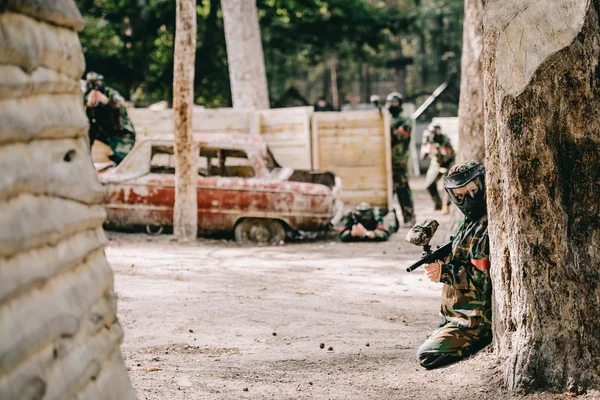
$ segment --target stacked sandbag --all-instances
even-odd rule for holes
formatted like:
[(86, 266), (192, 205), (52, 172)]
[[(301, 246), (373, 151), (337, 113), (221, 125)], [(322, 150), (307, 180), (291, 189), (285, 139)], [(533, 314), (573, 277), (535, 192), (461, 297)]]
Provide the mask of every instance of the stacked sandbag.
[(120, 351), (123, 333), (116, 317), (116, 296), (113, 290), (113, 275), (104, 255), (105, 238), (102, 228), (105, 212), (103, 204), (104, 192), (91, 162), (87, 138), (87, 123), (79, 81), (85, 66), (77, 31), (83, 27), (83, 20), (73, 0), (0, 0), (0, 334), (0, 399), (135, 399)]

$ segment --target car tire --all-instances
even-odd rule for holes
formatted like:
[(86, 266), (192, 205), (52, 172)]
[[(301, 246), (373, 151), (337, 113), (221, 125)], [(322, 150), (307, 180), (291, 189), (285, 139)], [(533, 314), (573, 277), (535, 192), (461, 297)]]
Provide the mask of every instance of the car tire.
[(276, 245), (281, 243), (285, 240), (286, 234), (286, 229), (281, 221), (270, 219), (248, 218), (246, 219), (242, 219), (236, 226), (234, 232), (235, 240), (240, 244)]
[(158, 226), (149, 224), (147, 224), (146, 227), (146, 231), (148, 235), (155, 236), (162, 234), (163, 230), (163, 226), (159, 225)]

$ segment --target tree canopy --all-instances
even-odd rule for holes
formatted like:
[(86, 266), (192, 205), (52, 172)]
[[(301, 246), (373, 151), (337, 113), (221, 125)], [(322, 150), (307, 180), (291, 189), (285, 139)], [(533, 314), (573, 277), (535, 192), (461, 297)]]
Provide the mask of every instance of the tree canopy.
[[(429, 93), (438, 85), (460, 71), (463, 0), (257, 0), (257, 4), (271, 101), (275, 100), (289, 88), (294, 87), (312, 102), (320, 95), (327, 96), (329, 87), (328, 60), (334, 56), (338, 59), (338, 86), (345, 99), (359, 95), (366, 76), (361, 76), (361, 67), (367, 64), (372, 91), (377, 91), (376, 82), (394, 82), (399, 64), (405, 71), (406, 93), (409, 97)], [(88, 69), (104, 73), (108, 85), (116, 88), (137, 105), (145, 105), (162, 100), (170, 100), (173, 76), (173, 47), (175, 23), (175, 2), (168, 0), (76, 0), (87, 25), (80, 35)], [(195, 102), (208, 107), (220, 107), (231, 105), (226, 49), (220, 0), (198, 0), (196, 10), (198, 21), (195, 90)], [(398, 64), (399, 54), (409, 62)]]

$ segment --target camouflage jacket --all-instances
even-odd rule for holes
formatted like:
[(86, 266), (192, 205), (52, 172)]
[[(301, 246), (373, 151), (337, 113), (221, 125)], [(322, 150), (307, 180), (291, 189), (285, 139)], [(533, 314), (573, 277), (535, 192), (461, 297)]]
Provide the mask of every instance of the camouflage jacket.
[(409, 145), (410, 145), (412, 127), (410, 121), (399, 114), (395, 115), (392, 114), (390, 118), (392, 149), (391, 147), (392, 155), (392, 165), (406, 165), (408, 162), (410, 151)]
[[(104, 94), (108, 97), (109, 101), (107, 105), (99, 103), (96, 107), (86, 107), (86, 113), (91, 124), (98, 124), (108, 134), (114, 133), (121, 134), (125, 131), (135, 133), (133, 125), (128, 116), (124, 98), (114, 89), (105, 86)], [(84, 95), (84, 105), (86, 105), (90, 91), (87, 91)]]
[[(345, 242), (366, 240), (364, 241), (386, 241), (390, 235), (384, 224), (383, 218), (379, 209), (375, 208), (370, 210), (363, 215), (359, 215), (353, 212), (347, 215), (344, 221), (344, 225), (341, 230), (340, 235), (340, 239)], [(351, 234), (352, 227), (357, 223), (361, 223), (367, 230), (374, 232), (375, 238), (363, 238), (353, 237)]]
[(441, 326), (450, 323), (461, 328), (476, 329), (482, 334), (489, 334), (491, 327), (491, 301), (492, 289), (489, 271), (490, 264), (489, 257), (489, 240), (487, 232), (488, 223), (487, 215), (476, 221), (464, 219), (453, 241), (452, 253), (448, 262), (442, 265), (442, 272), (440, 281), (445, 284), (443, 289), (441, 311)]
[(455, 159), (455, 152), (452, 146), (450, 139), (447, 135), (441, 134), (443, 140), (435, 142), (433, 133), (428, 133), (423, 136), (423, 140), (422, 142), (423, 146), (431, 144), (435, 146), (435, 152), (431, 154), (432, 158), (432, 163), (438, 167), (449, 168), (454, 163)]

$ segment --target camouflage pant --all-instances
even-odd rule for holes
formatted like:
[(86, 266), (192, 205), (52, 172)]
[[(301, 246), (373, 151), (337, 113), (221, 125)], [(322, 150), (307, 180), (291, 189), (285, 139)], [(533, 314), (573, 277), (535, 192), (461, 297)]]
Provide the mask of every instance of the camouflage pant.
[(393, 164), (393, 178), (394, 188), (402, 211), (404, 223), (415, 222), (415, 217), (412, 196), (411, 190), (409, 186), (407, 168), (405, 164)]
[(450, 324), (446, 324), (433, 332), (422, 346), (418, 349), (417, 356), (419, 363), (424, 367), (428, 369), (432, 369), (453, 363), (474, 354), (492, 342), (491, 330), (486, 333), (482, 334), (480, 329), (462, 329)]
[[(442, 208), (442, 199), (439, 195), (437, 185), (439, 180), (445, 177), (446, 173), (439, 172), (439, 165), (436, 163), (432, 163), (429, 168), (427, 172), (426, 179), (426, 184), (427, 190), (431, 196), (433, 200), (435, 205), (435, 209), (438, 210)], [(444, 192), (444, 197), (446, 205), (450, 205), (451, 203), (450, 197)]]
[(119, 164), (133, 148), (135, 141), (135, 134), (124, 130), (112, 134), (108, 134), (102, 129), (96, 129), (92, 126), (90, 129), (90, 147), (92, 146), (95, 140), (97, 140), (104, 143), (110, 147), (113, 153), (109, 158), (117, 164)]

